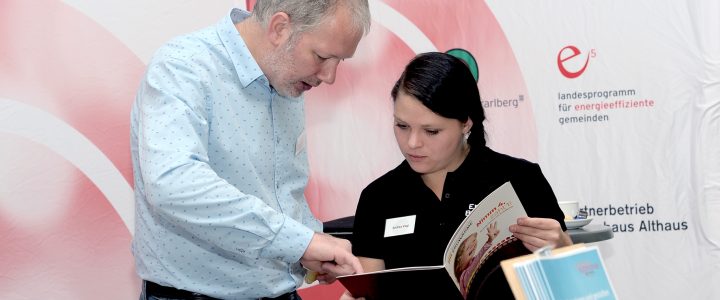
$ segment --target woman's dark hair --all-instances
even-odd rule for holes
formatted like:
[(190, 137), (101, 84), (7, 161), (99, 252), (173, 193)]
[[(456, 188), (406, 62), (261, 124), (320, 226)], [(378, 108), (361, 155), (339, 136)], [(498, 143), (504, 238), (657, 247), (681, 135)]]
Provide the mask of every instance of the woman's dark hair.
[(393, 87), (391, 94), (394, 102), (400, 91), (414, 97), (430, 110), (441, 116), (465, 122), (470, 118), (473, 122), (472, 132), (467, 143), (472, 146), (484, 146), (486, 142), (483, 123), (485, 117), (477, 84), (470, 70), (462, 60), (446, 53), (434, 52), (428, 52), (416, 56), (406, 67), (404, 71)]

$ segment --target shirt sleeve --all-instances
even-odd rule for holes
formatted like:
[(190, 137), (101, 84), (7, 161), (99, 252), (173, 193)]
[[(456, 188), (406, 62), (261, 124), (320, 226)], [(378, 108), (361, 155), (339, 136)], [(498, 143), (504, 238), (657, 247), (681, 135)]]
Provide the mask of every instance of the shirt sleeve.
[(468, 284), (470, 280), (477, 270), (483, 255), (490, 247), (493, 244), (490, 242), (484, 244), (480, 251), (474, 256), (472, 260), (464, 270), (463, 270), (459, 279), (463, 296), (466, 296), (468, 288)]
[(517, 193), (530, 217), (551, 218), (557, 220), (560, 224), (563, 230), (567, 230), (564, 220), (564, 215), (559, 207), (558, 201), (549, 183), (543, 174), (538, 164), (532, 163), (527, 163), (518, 171), (517, 185), (518, 183)]
[(207, 246), (246, 256), (281, 260), (290, 263), (298, 262), (313, 236), (313, 231), (299, 222), (273, 209), (256, 196), (244, 193), (219, 176), (209, 165), (208, 146), (210, 127), (208, 121), (207, 98), (211, 93), (209, 74), (203, 74), (203, 67), (175, 59), (165, 58), (150, 65), (138, 93), (136, 106), (139, 175), (143, 184), (143, 193), (153, 213), (158, 215), (169, 227), (190, 239), (203, 241)]
[(372, 188), (367, 188), (362, 191), (355, 214), (352, 239), (351, 238), (353, 253), (357, 256), (379, 259), (384, 259), (382, 254), (385, 247), (383, 244), (384, 225), (382, 216), (379, 216), (381, 210), (376, 209), (373, 200), (378, 198), (373, 196)]
[(488, 241), (482, 246), (476, 257), (481, 257), (490, 249), (492, 245), (492, 241)]

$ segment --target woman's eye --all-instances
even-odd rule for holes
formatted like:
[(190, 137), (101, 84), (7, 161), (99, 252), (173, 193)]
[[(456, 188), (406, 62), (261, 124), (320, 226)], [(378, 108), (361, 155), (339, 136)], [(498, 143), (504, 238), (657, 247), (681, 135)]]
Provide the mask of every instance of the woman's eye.
[(399, 124), (397, 123), (394, 125), (400, 129), (406, 129), (408, 126), (404, 124)]
[(427, 134), (430, 135), (435, 135), (439, 133), (439, 130), (431, 130), (430, 129), (426, 130)]

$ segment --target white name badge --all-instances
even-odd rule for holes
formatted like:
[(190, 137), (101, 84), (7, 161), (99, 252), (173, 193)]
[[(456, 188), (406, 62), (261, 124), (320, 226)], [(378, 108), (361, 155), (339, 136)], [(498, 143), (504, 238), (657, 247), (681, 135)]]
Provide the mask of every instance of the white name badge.
[(386, 219), (384, 237), (389, 237), (408, 234), (413, 234), (414, 230), (416, 215)]
[(298, 138), (297, 137), (295, 148), (295, 156), (296, 156), (302, 152), (306, 147), (307, 146), (307, 142), (306, 133), (304, 129)]

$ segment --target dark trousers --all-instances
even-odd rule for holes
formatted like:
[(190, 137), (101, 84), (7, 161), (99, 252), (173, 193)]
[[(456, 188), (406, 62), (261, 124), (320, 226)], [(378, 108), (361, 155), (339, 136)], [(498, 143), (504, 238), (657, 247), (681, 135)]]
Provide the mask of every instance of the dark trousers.
[[(218, 300), (220, 299), (197, 293), (160, 285), (150, 281), (143, 281), (143, 288), (140, 300)], [(293, 291), (274, 298), (262, 298), (259, 300), (302, 300), (296, 291)]]

